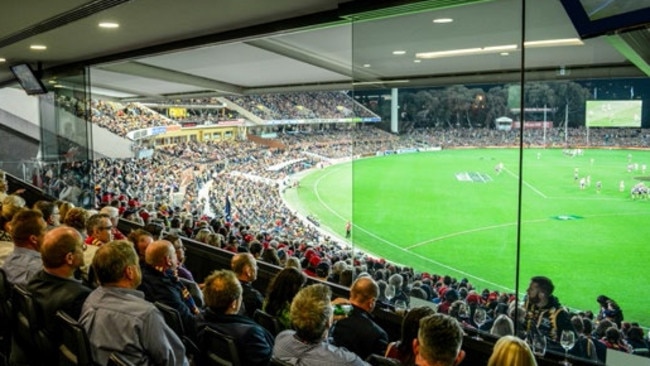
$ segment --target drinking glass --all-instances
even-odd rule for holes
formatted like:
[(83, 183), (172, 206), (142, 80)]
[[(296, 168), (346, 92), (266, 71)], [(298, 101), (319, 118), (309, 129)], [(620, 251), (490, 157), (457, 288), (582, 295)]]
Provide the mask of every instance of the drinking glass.
[(459, 319), (463, 321), (467, 321), (469, 318), (469, 309), (466, 304), (464, 304), (464, 303), (460, 305), (458, 309), (458, 315)]
[(532, 337), (531, 344), (532, 342), (531, 347), (532, 349), (534, 354), (538, 356), (544, 356), (545, 354), (547, 345), (546, 338), (544, 335), (534, 333)]
[(387, 285), (386, 289), (385, 290), (385, 296), (389, 303), (391, 300), (395, 295), (396, 291), (395, 286), (391, 285)]
[(486, 321), (487, 315), (485, 309), (478, 307), (475, 310), (473, 318), (474, 322), (477, 327), (477, 331), (476, 335), (474, 339), (479, 340), (483, 340), (480, 335), (480, 328)]
[(561, 334), (560, 342), (561, 346), (565, 349), (565, 359), (563, 363), (562, 364), (566, 366), (570, 366), (571, 364), (568, 360), (568, 350), (572, 348), (574, 346), (575, 342), (575, 335), (573, 331), (567, 330), (563, 330)]
[(408, 307), (405, 301), (403, 300), (396, 300), (394, 304), (395, 312), (400, 315), (404, 315)]

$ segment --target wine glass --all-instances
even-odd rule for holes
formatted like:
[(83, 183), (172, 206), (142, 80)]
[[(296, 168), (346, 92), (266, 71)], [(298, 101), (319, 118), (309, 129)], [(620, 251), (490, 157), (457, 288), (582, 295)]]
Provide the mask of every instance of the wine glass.
[(561, 346), (565, 349), (565, 359), (563, 363), (562, 364), (566, 366), (570, 366), (571, 364), (568, 360), (568, 350), (572, 348), (574, 346), (575, 342), (575, 334), (570, 330), (563, 330), (561, 334), (560, 342)]
[(480, 335), (480, 328), (486, 321), (487, 315), (485, 309), (478, 307), (475, 310), (473, 318), (474, 322), (477, 327), (477, 331), (476, 335), (474, 339), (479, 340), (483, 340)]
[(384, 295), (390, 304), (391, 299), (395, 296), (396, 290), (394, 285), (387, 285)]
[(544, 356), (545, 354), (547, 345), (546, 338), (543, 334), (533, 333), (531, 343), (532, 349), (534, 354), (538, 356)]
[(399, 315), (405, 315), (408, 306), (404, 300), (396, 300), (394, 304), (395, 312)]
[(458, 310), (458, 318), (464, 321), (466, 321), (468, 318), (469, 320), (469, 310), (467, 306), (463, 303), (459, 305)]

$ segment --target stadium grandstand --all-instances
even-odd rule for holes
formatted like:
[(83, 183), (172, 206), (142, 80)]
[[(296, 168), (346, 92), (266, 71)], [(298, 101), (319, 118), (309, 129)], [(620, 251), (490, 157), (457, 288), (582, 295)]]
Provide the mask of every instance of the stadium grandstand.
[[(1, 253), (1, 268), (20, 249), (10, 225), (22, 206), (38, 208), (51, 226), (43, 201), (55, 202), (61, 225), (75, 226), (86, 241), (95, 246), (94, 228), (77, 217), (116, 211), (114, 231), (140, 245), (130, 234), (149, 232), (154, 238), (173, 241), (180, 261), (171, 278), (183, 277), (182, 302), (196, 302), (197, 310), (208, 314), (201, 295), (190, 291), (190, 283), (198, 288), (214, 270), (230, 269), (233, 256), (249, 252), (256, 260), (255, 278), (243, 284), (268, 297), (284, 269), (295, 265), (309, 284), (327, 284), (339, 304), (354, 300), (353, 285), (358, 278), (371, 277), (379, 289), (369, 310), (392, 342), (400, 341), (400, 328), (407, 312), (423, 306), (455, 318), (464, 330), (465, 365), (486, 365), (497, 339), (496, 321), (505, 317), (512, 325), (511, 334), (526, 339), (539, 366), (568, 360), (575, 365), (643, 364), (650, 355), (649, 318), (643, 298), (650, 291), (641, 274), (649, 256), (644, 249), (650, 175), (650, 62), (636, 40), (649, 24), (644, 16), (650, 8), (596, 5), (589, 1), (528, 2), (520, 0), (461, 1), (451, 6), (430, 2), (316, 0), (312, 4), (256, 3), (259, 9), (229, 2), (217, 20), (208, 0), (179, 9), (177, 4), (94, 1), (92, 13), (121, 21), (114, 41), (88, 25), (97, 20), (83, 12), (85, 1), (19, 12), (25, 5), (13, 0), (9, 3), (25, 21), (0, 34), (0, 223)], [(0, 340), (0, 366), (16, 363), (20, 324), (2, 306)], [(183, 338), (185, 352), (199, 365), (207, 350), (192, 348), (193, 334)], [(14, 49), (49, 40), (46, 52), (36, 55)], [(3, 283), (2, 304), (20, 304)], [(91, 288), (98, 286), (80, 266), (77, 277)], [(540, 334), (548, 346), (540, 351), (534, 347)], [(400, 354), (389, 349), (378, 355), (400, 359)], [(559, 341), (564, 331), (574, 335), (574, 342)], [(80, 50), (61, 47), (62, 38)], [(629, 15), (629, 24), (620, 24), (620, 14)], [(57, 349), (33, 344), (39, 351)], [(335, 313), (337, 321), (352, 314)], [(474, 315), (486, 311), (487, 321)], [(47, 324), (36, 332), (48, 333)]]

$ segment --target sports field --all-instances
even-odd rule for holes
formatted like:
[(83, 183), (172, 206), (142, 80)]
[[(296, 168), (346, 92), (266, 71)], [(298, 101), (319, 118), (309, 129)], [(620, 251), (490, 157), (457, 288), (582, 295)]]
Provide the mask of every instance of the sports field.
[[(357, 248), (418, 270), (467, 278), (480, 288), (514, 291), (516, 287), (516, 272), (519, 268), (519, 293), (524, 292), (532, 275), (546, 275), (554, 281), (560, 301), (571, 308), (598, 311), (596, 297), (602, 293), (616, 300), (623, 309), (626, 320), (639, 322), (645, 326), (650, 325), (645, 295), (650, 293), (650, 283), (645, 276), (650, 260), (650, 200), (630, 198), (630, 188), (650, 174), (650, 169), (643, 174), (642, 165), (650, 165), (650, 152), (621, 150), (584, 150), (582, 155), (573, 156), (560, 150), (524, 149), (520, 206), (519, 193), (519, 149), (468, 149), (418, 153), (363, 159), (315, 171), (301, 179), (300, 188), (288, 191), (285, 196), (289, 204), (304, 214), (316, 216), (323, 226), (343, 238), (346, 220), (353, 222), (352, 243)], [(637, 163), (637, 170), (627, 171), (630, 163)], [(517, 240), (521, 243), (517, 268)], [(501, 162), (504, 167), (499, 174), (495, 169)], [(580, 189), (580, 180), (584, 178), (584, 189)]]

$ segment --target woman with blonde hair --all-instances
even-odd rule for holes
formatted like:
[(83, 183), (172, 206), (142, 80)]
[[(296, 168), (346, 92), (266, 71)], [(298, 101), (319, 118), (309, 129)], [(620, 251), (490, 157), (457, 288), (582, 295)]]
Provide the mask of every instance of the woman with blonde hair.
[(520, 338), (513, 336), (503, 336), (496, 342), (491, 356), (488, 362), (487, 366), (537, 366), (537, 363), (531, 350), (527, 344)]

